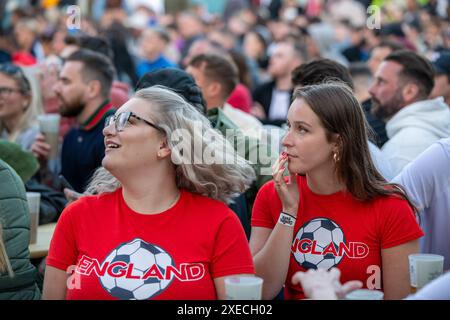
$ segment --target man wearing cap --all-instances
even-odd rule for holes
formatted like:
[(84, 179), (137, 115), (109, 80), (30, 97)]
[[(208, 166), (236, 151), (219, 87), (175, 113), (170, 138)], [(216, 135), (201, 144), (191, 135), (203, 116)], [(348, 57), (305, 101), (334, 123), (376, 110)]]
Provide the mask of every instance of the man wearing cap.
[(433, 89), (430, 95), (430, 98), (436, 98), (442, 96), (444, 99), (446, 104), (450, 106), (450, 51), (440, 53), (437, 59), (433, 63), (434, 68), (435, 72), (434, 82), (435, 82)]

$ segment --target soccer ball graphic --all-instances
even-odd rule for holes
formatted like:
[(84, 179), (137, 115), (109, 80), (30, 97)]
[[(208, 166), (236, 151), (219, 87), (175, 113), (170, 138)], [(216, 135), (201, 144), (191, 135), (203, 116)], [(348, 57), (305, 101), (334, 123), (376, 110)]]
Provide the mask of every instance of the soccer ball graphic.
[[(339, 248), (340, 243), (345, 241), (344, 235), (341, 228), (332, 220), (325, 218), (316, 218), (304, 224), (298, 231), (294, 240), (298, 239), (299, 243), (302, 240), (307, 239), (311, 240), (310, 245), (311, 247), (311, 242), (315, 242), (315, 252), (321, 252), (332, 243), (337, 253)], [(324, 269), (328, 270), (339, 264), (343, 256), (336, 256), (331, 253), (324, 254), (314, 254), (310, 252), (300, 252), (304, 249), (294, 251), (294, 256), (297, 262), (305, 269)]]
[[(132, 276), (136, 276), (143, 277), (148, 269), (156, 264), (156, 265), (163, 276), (166, 272), (167, 266), (174, 265), (173, 258), (161, 248), (155, 245), (146, 242), (140, 239), (135, 239), (130, 242), (123, 244), (111, 252), (107, 257), (103, 263), (108, 262), (111, 264), (119, 261), (128, 264), (133, 264)], [(148, 299), (162, 292), (169, 285), (173, 278), (173, 273), (170, 279), (167, 280), (154, 277), (149, 277), (145, 280), (141, 279), (135, 279), (123, 277), (113, 277), (107, 273), (100, 277), (101, 285), (113, 296), (122, 300), (143, 300)]]

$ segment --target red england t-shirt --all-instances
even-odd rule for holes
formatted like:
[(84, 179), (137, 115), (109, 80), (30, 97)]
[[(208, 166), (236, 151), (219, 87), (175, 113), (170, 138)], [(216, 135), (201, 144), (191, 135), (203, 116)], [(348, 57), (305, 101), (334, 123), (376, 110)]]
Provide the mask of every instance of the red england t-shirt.
[[(341, 272), (341, 282), (346, 282), (352, 280), (361, 280), (367, 289), (367, 282), (376, 270), (381, 270), (381, 250), (397, 246), (419, 238), (424, 235), (415, 218), (413, 211), (406, 201), (396, 196), (386, 196), (367, 202), (358, 201), (350, 193), (340, 192), (329, 195), (319, 195), (312, 192), (308, 187), (306, 177), (298, 175), (297, 179), (300, 193), (300, 200), (296, 223), (294, 227), (294, 237), (292, 241), (288, 274), (285, 283), (285, 299), (303, 299), (304, 295), (301, 287), (292, 285), (291, 280), (295, 272), (318, 268), (327, 269), (337, 267)], [(252, 217), (252, 226), (274, 229), (283, 206), (271, 180), (261, 188), (254, 203)]]
[(122, 196), (122, 188), (112, 193), (81, 198), (66, 208), (60, 218), (51, 242), (47, 265), (66, 271), (70, 266), (75, 272), (70, 276), (66, 299), (217, 299), (213, 278), (237, 274), (254, 274), (253, 262), (244, 231), (236, 215), (223, 203), (206, 197), (183, 190), (179, 200), (171, 209), (158, 214), (148, 215), (135, 212), (128, 207)]

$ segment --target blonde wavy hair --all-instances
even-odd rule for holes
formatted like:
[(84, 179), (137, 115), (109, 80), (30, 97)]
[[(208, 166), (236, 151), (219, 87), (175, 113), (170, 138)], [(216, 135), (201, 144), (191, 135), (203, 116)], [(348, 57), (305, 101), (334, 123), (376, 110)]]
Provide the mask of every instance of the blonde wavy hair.
[[(247, 160), (237, 154), (233, 147), (222, 134), (214, 129), (208, 119), (176, 93), (162, 86), (155, 86), (143, 89), (136, 92), (134, 97), (147, 101), (152, 107), (152, 118), (163, 130), (172, 153), (171, 159), (175, 167), (177, 187), (227, 203), (232, 202), (232, 198), (244, 192), (251, 184), (255, 178), (255, 172)], [(176, 131), (181, 129), (190, 134), (192, 147), (195, 141), (202, 148), (191, 148), (193, 159), (202, 159), (203, 151), (207, 148), (214, 153), (216, 159), (233, 159), (231, 164), (226, 162), (222, 164), (214, 163), (209, 164), (183, 161), (183, 153), (170, 138)], [(95, 173), (86, 191), (87, 194), (100, 194), (114, 191), (120, 187), (120, 182), (109, 172), (101, 166)]]

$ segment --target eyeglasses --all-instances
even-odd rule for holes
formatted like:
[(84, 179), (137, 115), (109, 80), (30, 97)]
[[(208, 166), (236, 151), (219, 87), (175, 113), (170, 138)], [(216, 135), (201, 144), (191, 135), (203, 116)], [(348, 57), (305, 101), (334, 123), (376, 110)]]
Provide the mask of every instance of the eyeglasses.
[(4, 87), (0, 87), (0, 96), (4, 97), (8, 97), (12, 92), (18, 92), (22, 93), (22, 90), (16, 88)]
[(123, 112), (116, 115), (112, 115), (106, 118), (105, 121), (105, 128), (108, 127), (114, 123), (115, 124), (115, 128), (117, 132), (122, 132), (129, 121), (130, 118), (132, 117), (138, 120), (142, 121), (148, 125), (163, 133), (165, 133), (165, 131), (160, 127), (138, 116), (132, 112)]

